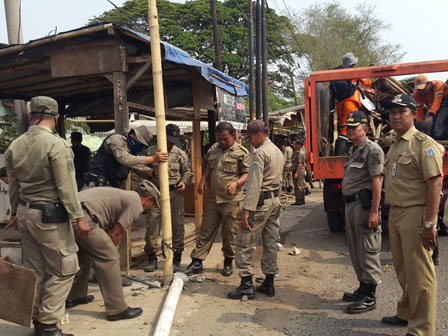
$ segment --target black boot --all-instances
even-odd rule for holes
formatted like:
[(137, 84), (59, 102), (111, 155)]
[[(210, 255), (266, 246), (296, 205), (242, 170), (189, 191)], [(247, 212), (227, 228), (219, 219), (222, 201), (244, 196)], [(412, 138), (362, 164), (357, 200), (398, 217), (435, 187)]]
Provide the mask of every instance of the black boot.
[(233, 269), (232, 262), (233, 264), (233, 259), (227, 258), (225, 258), (224, 263), (223, 270), (222, 268), (221, 274), (224, 276), (229, 276), (233, 274)]
[(366, 284), (365, 287), (364, 295), (359, 299), (347, 307), (347, 313), (352, 314), (357, 314), (365, 312), (372, 310), (376, 308), (376, 285), (370, 284)]
[(227, 294), (227, 298), (232, 299), (242, 299), (246, 295), (248, 299), (252, 299), (255, 298), (255, 290), (252, 281), (252, 276), (241, 277), (241, 283), (239, 287), (234, 291)]
[(154, 253), (150, 253), (152, 254), (148, 254), (148, 265), (144, 267), (144, 272), (151, 272), (155, 271), (158, 267), (157, 262), (157, 255)]
[(202, 260), (200, 259), (193, 258), (192, 261), (187, 267), (184, 273), (187, 275), (197, 274), (201, 274), (203, 273), (203, 269)]
[(354, 302), (361, 298), (364, 294), (365, 284), (364, 285), (361, 281), (360, 283), (360, 285), (353, 293), (345, 292), (343, 295), (343, 296), (342, 300), (348, 302)]
[(58, 328), (56, 324), (42, 324), (44, 323), (37, 322), (35, 325), (35, 329), (33, 335), (34, 336), (75, 336), (72, 334), (67, 334), (63, 333), (61, 329)]
[(261, 285), (256, 288), (256, 291), (264, 294), (268, 296), (268, 297), (272, 297), (275, 296), (274, 278), (274, 274), (267, 274), (265, 279)]
[(182, 255), (182, 251), (176, 251), (174, 252), (173, 263), (173, 273), (179, 272), (181, 260)]
[(311, 192), (308, 187), (305, 189), (305, 195), (310, 195), (311, 193)]

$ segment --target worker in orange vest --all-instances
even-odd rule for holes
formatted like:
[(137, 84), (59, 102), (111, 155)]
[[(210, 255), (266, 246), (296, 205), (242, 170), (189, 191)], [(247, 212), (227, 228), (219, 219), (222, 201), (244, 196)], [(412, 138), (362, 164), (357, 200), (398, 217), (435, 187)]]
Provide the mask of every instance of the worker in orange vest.
[[(350, 146), (350, 143), (347, 137), (346, 128), (345, 124), (348, 116), (351, 112), (361, 109), (361, 94), (359, 88), (359, 83), (360, 83), (367, 87), (370, 87), (372, 83), (369, 78), (364, 78), (360, 79), (334, 81), (330, 83), (330, 89), (332, 96), (336, 101), (336, 111), (338, 118), (338, 124), (339, 132), (335, 147), (335, 156), (347, 154)], [(342, 57), (342, 64), (335, 69), (342, 69), (353, 68), (358, 61), (358, 59), (353, 53), (349, 52)]]

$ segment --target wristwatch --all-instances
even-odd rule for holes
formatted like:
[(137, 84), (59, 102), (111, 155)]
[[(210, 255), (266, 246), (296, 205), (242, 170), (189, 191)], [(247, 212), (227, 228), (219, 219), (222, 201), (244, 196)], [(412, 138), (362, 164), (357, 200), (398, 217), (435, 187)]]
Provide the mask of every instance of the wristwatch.
[(429, 221), (425, 221), (423, 226), (424, 226), (425, 229), (433, 229), (435, 225), (435, 224)]

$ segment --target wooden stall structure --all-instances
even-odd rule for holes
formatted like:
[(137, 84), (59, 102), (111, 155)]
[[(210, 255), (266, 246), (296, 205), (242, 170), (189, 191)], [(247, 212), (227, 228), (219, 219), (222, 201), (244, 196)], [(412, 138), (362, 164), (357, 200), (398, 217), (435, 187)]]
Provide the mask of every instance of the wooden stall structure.
[[(143, 34), (109, 23), (93, 25), (31, 41), (25, 44), (6, 46), (0, 46), (0, 99), (7, 98), (29, 100), (34, 96), (43, 95), (52, 97), (58, 101), (60, 110), (60, 118), (83, 116), (101, 120), (113, 118), (116, 132), (124, 133), (129, 130), (129, 113), (134, 112), (154, 117), (154, 103), (151, 67), (150, 38)], [(188, 53), (167, 43), (161, 42), (163, 74), (167, 120), (193, 120), (192, 151), (192, 164), (194, 175), (196, 229), (200, 226), (203, 214), (203, 197), (196, 192), (202, 173), (200, 120), (209, 120), (215, 109), (216, 86), (235, 96), (248, 96), (248, 86), (205, 64), (190, 57)], [(122, 258), (124, 271), (129, 269), (130, 251), (129, 236), (124, 251), (127, 257)], [(61, 135), (65, 136), (65, 131), (61, 130)]]
[(272, 133), (271, 133), (274, 140), (279, 140), (288, 138), (293, 139), (300, 135), (305, 135), (305, 105), (298, 105), (296, 106), (292, 106), (284, 109), (271, 112), (269, 117)]

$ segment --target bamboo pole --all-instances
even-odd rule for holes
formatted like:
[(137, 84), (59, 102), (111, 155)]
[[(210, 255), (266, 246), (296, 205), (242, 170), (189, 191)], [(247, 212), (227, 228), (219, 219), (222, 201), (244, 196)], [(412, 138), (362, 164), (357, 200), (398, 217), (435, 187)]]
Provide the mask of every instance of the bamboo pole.
[[(162, 70), (161, 53), (157, 9), (156, 0), (148, 0), (148, 11), (151, 42), (151, 51), (154, 97), (157, 132), (157, 142), (158, 148), (163, 152), (167, 152), (167, 146), (165, 122), (165, 115), (164, 96)], [(172, 241), (171, 218), (169, 189), (168, 172), (168, 162), (159, 162), (159, 175), (161, 198), (162, 230), (162, 236), (164, 244), (163, 249), (166, 256), (163, 267), (163, 281), (165, 285), (172, 281), (173, 275), (173, 260)]]

